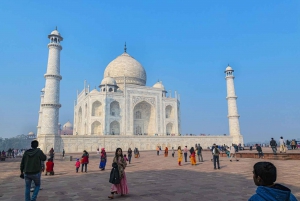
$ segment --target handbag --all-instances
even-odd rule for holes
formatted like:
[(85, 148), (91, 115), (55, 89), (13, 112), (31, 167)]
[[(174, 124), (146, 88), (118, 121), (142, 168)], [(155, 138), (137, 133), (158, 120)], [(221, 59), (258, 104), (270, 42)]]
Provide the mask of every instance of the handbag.
[(112, 163), (112, 167), (113, 167), (111, 171), (110, 176), (109, 182), (113, 184), (120, 184), (121, 179), (120, 177), (117, 163), (113, 162), (115, 163)]

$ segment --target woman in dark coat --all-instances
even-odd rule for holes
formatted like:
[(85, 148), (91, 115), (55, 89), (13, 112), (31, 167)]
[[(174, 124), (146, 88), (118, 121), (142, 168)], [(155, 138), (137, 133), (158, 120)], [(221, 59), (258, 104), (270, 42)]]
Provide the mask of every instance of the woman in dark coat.
[(131, 163), (132, 153), (132, 151), (130, 147), (128, 150), (128, 157), (129, 165)]
[(82, 165), (81, 172), (83, 172), (83, 168), (85, 165), (85, 171), (87, 174), (87, 165), (89, 162), (89, 155), (87, 151), (85, 150), (83, 151), (82, 160)]

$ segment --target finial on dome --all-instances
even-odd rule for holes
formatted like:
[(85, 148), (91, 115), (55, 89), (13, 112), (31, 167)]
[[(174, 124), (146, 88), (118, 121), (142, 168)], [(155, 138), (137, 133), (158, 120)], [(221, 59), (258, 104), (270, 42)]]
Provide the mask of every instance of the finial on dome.
[(228, 66), (231, 66), (229, 64), (228, 62)]
[(56, 31), (57, 29), (57, 25), (55, 29)]
[(125, 41), (124, 51), (126, 54), (127, 50), (126, 43)]

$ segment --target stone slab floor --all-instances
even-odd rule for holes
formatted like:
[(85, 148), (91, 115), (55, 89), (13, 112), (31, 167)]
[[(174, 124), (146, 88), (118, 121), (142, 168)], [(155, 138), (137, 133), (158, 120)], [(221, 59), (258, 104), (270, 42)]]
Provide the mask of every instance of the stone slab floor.
[[(231, 162), (226, 158), (220, 158), (221, 169), (214, 171), (210, 152), (204, 152), (204, 162), (199, 163), (195, 166), (183, 162), (183, 166), (179, 167), (177, 164), (177, 153), (172, 157), (170, 152), (168, 157), (164, 157), (163, 155), (157, 156), (155, 151), (148, 151), (146, 152), (141, 152), (141, 157), (137, 159), (133, 158), (132, 163), (127, 166), (126, 171), (129, 188), (129, 194), (123, 197), (115, 196), (115, 199), (126, 201), (132, 200), (139, 201), (186, 201), (201, 200), (206, 201), (246, 200), (254, 193), (256, 188), (252, 179), (252, 168), (255, 163), (264, 159), (242, 159), (238, 162)], [(39, 192), (38, 201), (81, 201), (108, 200), (109, 193), (111, 184), (108, 181), (113, 153), (108, 153), (108, 157), (107, 170), (101, 172), (98, 167), (99, 163), (99, 155), (90, 152), (90, 162), (88, 165), (88, 173), (75, 173), (75, 161), (69, 161), (55, 160), (55, 176), (46, 176), (42, 175), (42, 185), (43, 189)], [(0, 200), (12, 200), (19, 201), (24, 200), (24, 195), (25, 181), (19, 178), (19, 167), (21, 159), (8, 159), (4, 162), (0, 161)], [(276, 166), (278, 170), (278, 177), (277, 181), (289, 187), (300, 201), (300, 184), (299, 169), (300, 161), (294, 160), (289, 161), (272, 161)], [(71, 154), (73, 158), (80, 157), (80, 154)]]

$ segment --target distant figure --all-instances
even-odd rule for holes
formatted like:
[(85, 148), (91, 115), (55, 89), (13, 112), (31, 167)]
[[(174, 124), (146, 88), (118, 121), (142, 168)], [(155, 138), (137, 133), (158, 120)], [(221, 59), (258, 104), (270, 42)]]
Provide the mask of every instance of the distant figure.
[(54, 175), (54, 163), (52, 158), (48, 159), (48, 160), (46, 164), (46, 171), (45, 175), (47, 176), (48, 172), (50, 175)]
[(160, 152), (159, 146), (158, 145), (156, 149), (157, 153), (157, 156), (159, 156), (159, 152)]
[(128, 153), (128, 157), (129, 165), (131, 163), (132, 153), (132, 151), (130, 147), (127, 152)]
[(196, 165), (196, 160), (195, 151), (193, 147), (191, 147), (190, 152), (190, 157), (191, 163), (192, 165)]
[(87, 174), (87, 165), (89, 162), (89, 154), (85, 149), (83, 152), (82, 159), (82, 164), (81, 171), (82, 173), (85, 166), (85, 171)]
[(97, 154), (101, 153), (100, 152), (98, 147), (97, 150)]
[(183, 151), (184, 153), (185, 162), (187, 162), (187, 154), (188, 150), (186, 145)]
[(250, 149), (251, 152), (253, 148), (251, 144)]
[(220, 168), (219, 159), (220, 151), (221, 150), (219, 150), (217, 145), (215, 145), (213, 149), (213, 157), (214, 169), (217, 169), (216, 166), (216, 162), (218, 166), (218, 168), (219, 170)]
[(101, 151), (100, 162), (99, 167), (101, 170), (101, 171), (105, 170), (106, 163), (107, 161), (107, 157), (106, 153), (105, 148), (102, 148)]
[(197, 151), (198, 161), (201, 162), (205, 162), (203, 161), (202, 152), (202, 148), (199, 143), (197, 146)]
[(128, 159), (125, 153), (123, 157), (125, 161), (128, 161)]
[(268, 162), (259, 162), (254, 165), (253, 170), (253, 180), (256, 186), (258, 186), (256, 190), (256, 194), (255, 194), (247, 201), (297, 201), (297, 200), (293, 194), (292, 194), (290, 189), (280, 184), (273, 183), (276, 181), (277, 176), (277, 172), (276, 168), (272, 163)]
[(281, 152), (286, 153), (285, 143), (283, 137), (280, 137), (280, 153), (283, 153)]
[(62, 154), (63, 156), (63, 160), (64, 158), (65, 152), (64, 148)]
[(135, 148), (134, 150), (135, 158), (139, 158), (140, 156), (138, 148)]
[(274, 155), (278, 154), (276, 153), (277, 151), (277, 145), (276, 141), (272, 138), (271, 137), (270, 145), (272, 149)]
[(262, 149), (260, 145), (256, 144), (256, 149), (258, 153), (259, 158), (264, 158), (264, 153), (263, 155)]
[(294, 138), (291, 142), (291, 147), (292, 149), (296, 149), (296, 142)]
[(178, 165), (181, 166), (182, 159), (183, 157), (182, 158), (182, 153), (181, 146), (179, 146), (178, 149)]
[(80, 167), (80, 162), (78, 157), (75, 164), (76, 170), (76, 172), (77, 174)]
[(232, 144), (232, 146), (230, 148), (230, 153), (231, 157), (230, 158), (230, 162), (232, 162), (232, 158), (234, 157), (236, 161), (240, 161), (236, 158), (236, 150), (234, 144)]
[(49, 154), (50, 158), (54, 159), (54, 149), (52, 147), (49, 152)]
[(165, 157), (168, 157), (168, 147), (165, 147), (165, 153), (164, 151)]

